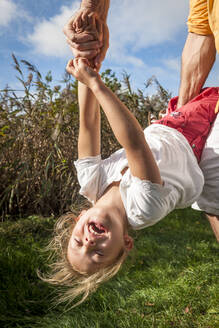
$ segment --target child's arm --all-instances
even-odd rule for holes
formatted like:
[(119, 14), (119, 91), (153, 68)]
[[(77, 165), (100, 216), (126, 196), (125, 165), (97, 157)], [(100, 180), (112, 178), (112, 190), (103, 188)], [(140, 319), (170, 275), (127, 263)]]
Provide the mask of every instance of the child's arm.
[(111, 90), (107, 88), (101, 80), (99, 74), (86, 65), (86, 61), (82, 59), (76, 59), (73, 61), (69, 61), (67, 67), (67, 71), (88, 86), (92, 90), (103, 109), (106, 115), (117, 140), (125, 150), (129, 165), (132, 175), (138, 177), (143, 180), (149, 180), (154, 183), (162, 184), (162, 182), (159, 170), (152, 153), (147, 143), (142, 129), (135, 117), (127, 108), (116, 96)]
[(78, 158), (84, 158), (90, 156), (95, 156), (100, 154), (100, 110), (99, 105), (92, 91), (85, 85), (79, 82), (78, 87), (78, 94), (80, 122), (78, 142)]

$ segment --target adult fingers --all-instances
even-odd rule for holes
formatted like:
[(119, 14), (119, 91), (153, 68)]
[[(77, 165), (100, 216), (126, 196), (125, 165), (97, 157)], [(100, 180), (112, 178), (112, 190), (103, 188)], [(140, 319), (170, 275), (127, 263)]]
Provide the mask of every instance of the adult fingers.
[(76, 49), (72, 47), (70, 43), (69, 43), (71, 50), (72, 51), (75, 58), (81, 57), (89, 59), (92, 59), (97, 56), (97, 55), (100, 51), (99, 49), (87, 50), (81, 51)]
[(91, 41), (83, 43), (77, 43), (67, 40), (68, 44), (75, 49), (81, 51), (100, 49), (102, 46), (102, 42), (96, 41)]
[(102, 49), (98, 55), (97, 53), (97, 55), (94, 59), (94, 64), (95, 68), (99, 69), (101, 65), (101, 64), (104, 59), (106, 55), (107, 49), (109, 49), (105, 47), (105, 48)]
[(99, 71), (101, 67), (101, 62), (99, 59), (97, 64), (95, 64), (95, 62), (96, 58), (100, 55), (98, 55), (94, 60), (93, 63), (94, 61), (92, 68), (93, 66), (93, 68), (96, 72), (100, 72)]
[(106, 53), (109, 47), (109, 31), (107, 25), (104, 25), (103, 28), (103, 45), (100, 49), (99, 55), (98, 53), (95, 59), (94, 58), (94, 63), (95, 67), (99, 67), (99, 66), (104, 59), (106, 55)]
[(88, 25), (88, 21), (87, 17), (90, 11), (88, 10), (78, 10), (80, 11), (76, 12), (75, 16), (72, 17), (66, 25), (70, 25), (70, 30), (73, 27), (76, 31), (80, 30), (84, 30), (87, 26)]
[(88, 12), (87, 11), (83, 11), (81, 17), (83, 26), (88, 26), (89, 24)]
[(81, 29), (82, 25), (82, 13), (80, 12), (77, 14), (76, 15), (73, 22), (73, 27), (76, 31), (77, 30)]
[(94, 31), (96, 28), (96, 15), (90, 14), (89, 16), (88, 14), (89, 25)]
[[(71, 17), (69, 21), (65, 24), (63, 28), (63, 32), (66, 36), (66, 37), (70, 39), (74, 36), (76, 28), (76, 24), (77, 18), (75, 19), (75, 17)], [(77, 17), (77, 13), (76, 16)]]
[(80, 42), (78, 43), (85, 42), (96, 39), (95, 38), (95, 37), (92, 33), (84, 32), (84, 29), (75, 23), (74, 24), (73, 20), (71, 20), (64, 26), (63, 31), (67, 38), (68, 39), (74, 42)]
[(73, 49), (73, 52), (76, 58), (79, 57), (85, 58), (90, 60), (91, 59), (92, 59), (97, 56), (97, 55), (99, 52), (99, 50), (85, 51), (74, 51)]
[(94, 39), (94, 36), (92, 34), (86, 33), (77, 33), (79, 34), (72, 32), (71, 32), (68, 34), (72, 37), (67, 37), (67, 39), (71, 41), (79, 44), (80, 43), (85, 43), (91, 41), (95, 40)]
[(103, 22), (98, 19), (95, 20), (95, 25), (97, 32), (99, 41), (102, 41), (103, 39)]
[(84, 20), (84, 24), (86, 21), (88, 25), (90, 22), (90, 18), (92, 17), (96, 18), (94, 17), (97, 17), (98, 14), (90, 9), (83, 9), (82, 12), (82, 17), (81, 15), (83, 22)]

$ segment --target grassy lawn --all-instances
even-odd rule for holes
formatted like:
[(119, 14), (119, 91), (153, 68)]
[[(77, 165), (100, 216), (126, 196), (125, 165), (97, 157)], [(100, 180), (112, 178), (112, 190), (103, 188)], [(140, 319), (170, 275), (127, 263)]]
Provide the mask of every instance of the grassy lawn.
[(160, 223), (154, 226), (133, 234), (135, 238), (135, 250), (119, 274), (112, 280), (103, 286), (84, 303), (77, 308), (67, 311), (64, 305), (52, 308), (52, 300), (55, 296), (56, 288), (48, 286), (37, 278), (36, 269), (45, 270), (45, 256), (41, 251), (51, 233), (54, 220), (36, 217), (31, 217), (13, 222), (0, 222), (0, 328), (26, 328), (138, 328), (174, 328), (214, 328), (218, 327), (219, 318), (218, 299), (219, 294), (218, 285), (218, 266), (216, 262), (218, 254), (218, 246), (208, 223), (201, 213), (188, 209), (175, 211)]

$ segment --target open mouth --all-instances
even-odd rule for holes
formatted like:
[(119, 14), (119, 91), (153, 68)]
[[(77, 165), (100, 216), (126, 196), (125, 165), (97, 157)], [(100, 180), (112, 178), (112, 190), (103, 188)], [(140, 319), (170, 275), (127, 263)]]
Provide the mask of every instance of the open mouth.
[(105, 234), (107, 231), (105, 227), (101, 224), (94, 222), (90, 222), (88, 226), (88, 228), (89, 232), (95, 235), (99, 235), (98, 236)]

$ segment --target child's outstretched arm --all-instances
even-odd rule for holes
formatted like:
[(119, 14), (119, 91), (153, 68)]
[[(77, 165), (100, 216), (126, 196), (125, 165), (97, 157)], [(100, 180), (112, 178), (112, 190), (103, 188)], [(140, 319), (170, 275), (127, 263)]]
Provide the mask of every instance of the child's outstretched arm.
[(84, 158), (90, 156), (96, 156), (100, 154), (100, 108), (96, 98), (90, 88), (88, 88), (84, 83), (78, 82), (78, 90), (79, 112), (79, 120), (80, 124), (79, 126), (78, 149), (78, 158)]
[(107, 88), (100, 78), (99, 74), (89, 67), (86, 60), (78, 58), (70, 60), (67, 66), (67, 71), (89, 87), (95, 95), (99, 103), (102, 107), (105, 113), (117, 140), (125, 150), (130, 170), (133, 176), (138, 177), (143, 180), (148, 180), (154, 183), (162, 184), (162, 182), (159, 170), (152, 153), (146, 141), (142, 128), (132, 113), (127, 108), (117, 97), (111, 90)]

